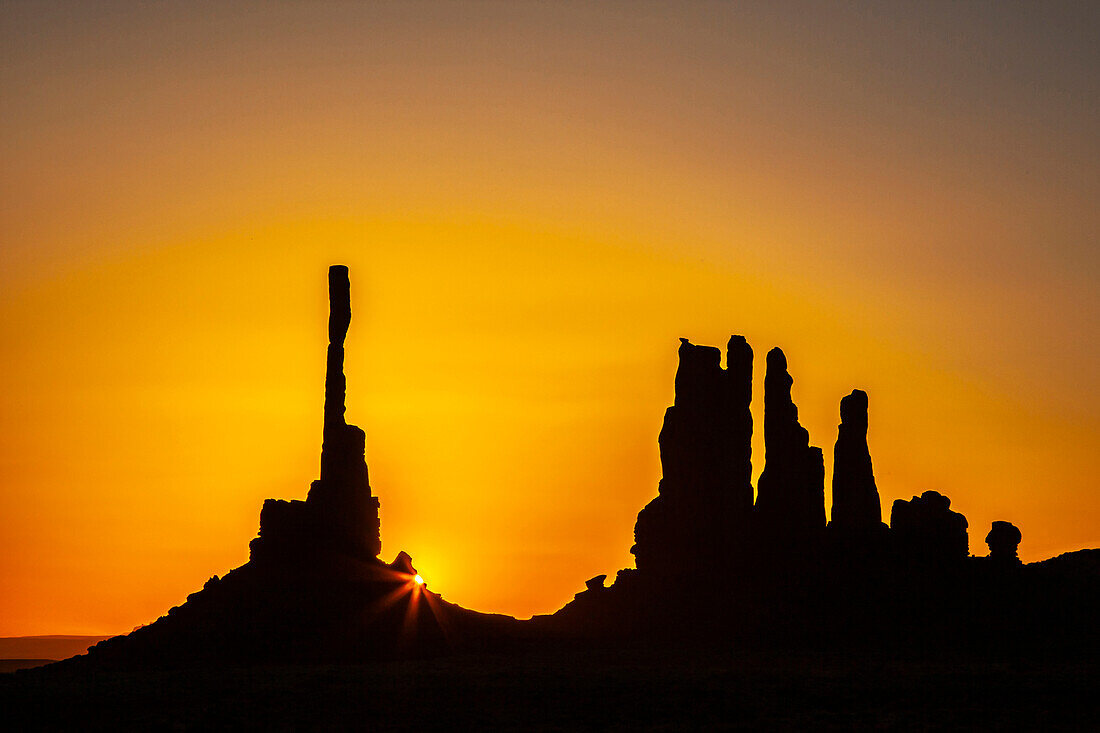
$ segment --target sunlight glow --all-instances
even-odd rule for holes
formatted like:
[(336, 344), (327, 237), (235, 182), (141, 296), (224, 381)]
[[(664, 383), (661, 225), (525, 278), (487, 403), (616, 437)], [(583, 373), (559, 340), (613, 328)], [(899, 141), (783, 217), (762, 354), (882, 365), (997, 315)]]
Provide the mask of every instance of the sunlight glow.
[(416, 584), (420, 586), (423, 586), (425, 581), (424, 580), (421, 575), (417, 574), (418, 575), (415, 575), (413, 579)]

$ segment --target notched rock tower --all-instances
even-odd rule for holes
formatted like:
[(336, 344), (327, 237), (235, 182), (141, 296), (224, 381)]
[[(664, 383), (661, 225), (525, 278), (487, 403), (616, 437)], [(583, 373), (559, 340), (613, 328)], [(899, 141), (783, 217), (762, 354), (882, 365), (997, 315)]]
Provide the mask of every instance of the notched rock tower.
[(673, 577), (695, 558), (719, 559), (729, 556), (744, 530), (754, 503), (751, 479), (751, 404), (753, 351), (743, 337), (733, 335), (728, 342), (725, 370), (720, 365), (721, 353), (718, 348), (691, 344), (687, 339), (681, 339), (674, 405), (667, 409), (659, 439), (663, 475), (658, 488), (659, 494), (638, 514), (633, 551), (639, 571)]

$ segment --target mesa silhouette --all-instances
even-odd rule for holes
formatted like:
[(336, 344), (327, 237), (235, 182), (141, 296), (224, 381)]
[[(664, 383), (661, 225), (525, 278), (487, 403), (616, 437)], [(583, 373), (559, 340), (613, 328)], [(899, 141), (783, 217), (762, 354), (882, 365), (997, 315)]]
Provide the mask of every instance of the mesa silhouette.
[(299, 662), (348, 662), (485, 649), (516, 653), (546, 645), (575, 644), (711, 650), (738, 649), (1003, 653), (1090, 657), (1100, 650), (1094, 620), (1100, 608), (1100, 550), (1087, 550), (1024, 566), (1016, 556), (1022, 532), (1008, 521), (995, 521), (986, 536), (988, 557), (971, 557), (967, 521), (937, 490), (894, 503), (886, 526), (867, 442), (869, 395), (857, 389), (842, 400), (834, 457), (831, 516), (825, 516), (823, 454), (799, 422), (786, 357), (778, 347), (768, 352), (764, 391), (764, 468), (754, 494), (752, 483), (752, 348), (741, 335), (729, 338), (724, 369), (719, 349), (681, 340), (673, 406), (667, 409), (659, 438), (663, 474), (656, 497), (638, 513), (633, 548), (636, 568), (620, 570), (611, 587), (598, 575), (559, 612), (525, 621), (468, 610), (447, 602), (421, 583), (409, 555), (399, 551), (391, 563), (383, 562), (378, 500), (369, 483), (363, 431), (345, 421), (344, 341), (351, 321), (350, 282), (346, 266), (329, 268), (330, 313), (320, 474), (304, 500), (265, 500), (248, 563), (210, 581), (154, 623), (92, 646), (88, 654), (46, 667), (174, 667)]

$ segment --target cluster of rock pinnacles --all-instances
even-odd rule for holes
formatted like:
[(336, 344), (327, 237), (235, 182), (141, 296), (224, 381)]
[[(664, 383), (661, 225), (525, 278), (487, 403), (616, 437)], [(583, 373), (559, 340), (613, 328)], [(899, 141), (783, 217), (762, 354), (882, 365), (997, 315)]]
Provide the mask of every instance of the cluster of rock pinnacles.
[[(804, 554), (811, 545), (886, 554), (899, 560), (936, 564), (969, 557), (966, 518), (950, 509), (950, 499), (935, 491), (892, 503), (889, 528), (882, 521), (880, 502), (867, 442), (868, 394), (857, 389), (841, 400), (839, 433), (834, 448), (831, 518), (826, 521), (823, 450), (810, 445), (808, 431), (799, 424), (786, 357), (778, 347), (768, 352), (764, 385), (764, 427), (765, 459), (755, 498), (751, 481), (752, 391), (753, 350), (742, 336), (730, 337), (724, 370), (719, 349), (681, 340), (673, 406), (667, 409), (659, 439), (663, 475), (657, 496), (638, 515), (633, 549), (639, 575), (676, 576), (691, 562), (728, 564), (764, 545), (770, 553)], [(1022, 534), (1013, 524), (998, 521), (987, 538), (993, 561), (1017, 563), (1016, 549)]]

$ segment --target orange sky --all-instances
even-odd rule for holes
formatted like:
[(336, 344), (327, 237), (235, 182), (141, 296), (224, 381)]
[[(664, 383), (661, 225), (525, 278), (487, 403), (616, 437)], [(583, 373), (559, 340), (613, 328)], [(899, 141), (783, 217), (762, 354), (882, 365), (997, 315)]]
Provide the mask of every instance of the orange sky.
[[(982, 555), (990, 520), (1008, 519), (1022, 528), (1025, 561), (1100, 543), (1100, 295), (1100, 87), (1095, 4), (944, 4), (890, 11), (878, 4), (808, 5), (486, 3), (45, 5), (3, 4), (0, 17), (0, 635), (123, 632), (154, 619), (209, 578), (244, 563), (264, 497), (303, 498), (318, 470), (326, 335), (326, 266), (340, 261), (351, 266), (354, 318), (347, 345), (348, 419), (367, 430), (372, 487), (381, 498), (383, 557), (407, 550), (433, 589), (468, 607), (523, 616), (556, 610), (593, 575), (629, 566), (635, 513), (657, 492), (657, 434), (671, 398), (678, 336), (721, 346), (732, 332), (746, 335), (758, 355), (754, 416), (761, 425), (763, 354), (776, 344), (787, 352), (802, 422), (825, 452), (828, 482), (840, 398), (856, 386), (870, 392), (870, 446), (885, 513), (894, 499), (937, 488), (971, 521), (971, 551)], [(764, 468), (758, 429), (753, 472)]]

